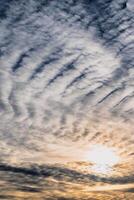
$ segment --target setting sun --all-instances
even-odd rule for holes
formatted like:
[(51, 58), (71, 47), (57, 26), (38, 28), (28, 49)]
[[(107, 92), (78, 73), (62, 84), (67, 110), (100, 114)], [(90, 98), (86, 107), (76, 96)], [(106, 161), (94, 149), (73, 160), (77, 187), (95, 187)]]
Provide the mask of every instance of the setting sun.
[(88, 154), (88, 159), (92, 164), (93, 162), (93, 166), (92, 168), (96, 173), (100, 173), (104, 174), (109, 172), (111, 171), (113, 166), (118, 163), (119, 159), (119, 158), (116, 154), (116, 152), (111, 148), (106, 147), (102, 145), (93, 145)]

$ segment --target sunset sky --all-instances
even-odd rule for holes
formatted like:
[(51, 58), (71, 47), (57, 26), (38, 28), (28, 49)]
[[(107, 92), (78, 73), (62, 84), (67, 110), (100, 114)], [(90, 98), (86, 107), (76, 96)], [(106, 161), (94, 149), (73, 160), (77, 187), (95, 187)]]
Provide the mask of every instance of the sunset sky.
[(103, 200), (134, 200), (134, 100), (134, 0), (128, 0), (16, 0), (0, 0), (0, 7), (0, 178), (0, 200)]

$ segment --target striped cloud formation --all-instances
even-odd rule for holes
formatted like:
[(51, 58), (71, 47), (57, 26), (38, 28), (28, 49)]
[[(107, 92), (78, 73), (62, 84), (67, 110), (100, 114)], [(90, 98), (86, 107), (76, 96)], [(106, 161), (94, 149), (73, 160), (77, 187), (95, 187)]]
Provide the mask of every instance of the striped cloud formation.
[[(119, 190), (126, 183), (125, 190), (129, 189), (130, 195), (133, 189), (127, 186), (133, 184), (134, 148), (133, 128), (134, 108), (134, 16), (133, 14), (134, 4), (133, 0), (37, 0), (2, 0), (0, 7), (0, 168), (2, 175), (7, 171), (13, 173), (17, 173), (20, 169), (20, 173), (28, 174), (32, 172), (42, 177), (46, 176), (53, 178), (46, 183), (48, 188), (49, 182), (53, 181), (53, 188), (57, 187), (58, 181), (62, 179), (64, 185), (69, 180), (75, 189), (77, 182), (81, 179), (81, 183), (91, 183), (92, 192), (95, 184), (99, 185), (97, 177), (89, 172), (88, 177), (85, 177), (84, 173), (80, 171), (81, 167), (86, 165), (85, 155), (89, 147), (96, 144), (104, 145), (116, 149), (122, 160), (115, 170), (115, 177), (103, 179), (99, 181), (108, 184), (113, 184), (117, 183)], [(38, 169), (38, 165), (44, 165), (44, 170), (49, 171), (49, 175), (39, 169), (33, 170), (34, 164)], [(72, 169), (72, 164), (64, 164), (66, 163), (75, 163), (76, 170)], [(71, 190), (70, 186), (63, 186), (69, 191)], [(109, 200), (113, 198), (114, 194), (110, 194)], [(127, 198), (131, 200), (134, 196), (128, 196)], [(58, 194), (54, 192), (55, 197)], [(69, 196), (68, 199), (73, 198)]]

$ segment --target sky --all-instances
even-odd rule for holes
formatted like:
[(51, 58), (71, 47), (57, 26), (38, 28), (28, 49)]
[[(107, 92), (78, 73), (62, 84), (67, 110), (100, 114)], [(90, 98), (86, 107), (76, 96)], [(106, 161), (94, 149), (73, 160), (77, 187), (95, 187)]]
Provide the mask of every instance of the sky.
[(0, 199), (22, 200), (27, 199), (46, 200), (61, 199), (94, 200), (109, 199), (132, 200), (134, 196), (134, 175), (133, 171), (134, 165), (134, 137), (133, 133), (134, 111), (134, 34), (134, 13), (134, 0), (38, 0), (1, 0), (0, 9), (0, 174), (1, 178), (0, 183)]

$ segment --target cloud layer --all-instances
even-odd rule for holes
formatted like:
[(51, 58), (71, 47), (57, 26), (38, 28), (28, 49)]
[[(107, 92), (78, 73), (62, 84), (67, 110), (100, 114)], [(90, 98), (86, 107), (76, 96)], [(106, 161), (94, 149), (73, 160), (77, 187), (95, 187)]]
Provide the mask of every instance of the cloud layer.
[(60, 163), (86, 161), (84, 156), (91, 145), (100, 143), (109, 147), (115, 148), (121, 157), (121, 164), (116, 174), (122, 178), (127, 177), (133, 182), (133, 154), (133, 146), (134, 142), (133, 133), (134, 101), (134, 70), (133, 66), (134, 62), (133, 52), (134, 48), (133, 39), (133, 6), (132, 1), (119, 0), (117, 1), (100, 0), (96, 1), (88, 0), (64, 0), (46, 0), (34, 1), (36, 0), (25, 1), (5, 0), (0, 7), (0, 113), (0, 157), (1, 163), (7, 164), (19, 167), (21, 163), (28, 165), (35, 164)]

